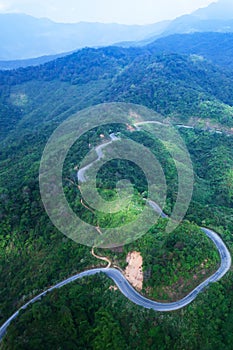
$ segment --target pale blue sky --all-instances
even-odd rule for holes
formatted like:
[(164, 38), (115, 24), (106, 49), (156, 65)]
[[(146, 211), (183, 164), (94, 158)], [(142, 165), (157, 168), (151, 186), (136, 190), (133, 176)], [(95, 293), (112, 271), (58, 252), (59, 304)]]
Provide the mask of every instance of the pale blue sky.
[(154, 23), (166, 19), (172, 19), (183, 14), (189, 13), (201, 7), (205, 7), (212, 2), (216, 2), (218, 0), (0, 0), (0, 12), (19, 12), (29, 14), (38, 17), (47, 17), (55, 21), (62, 22), (94, 21), (101, 22), (115, 22), (129, 24), (141, 24)]

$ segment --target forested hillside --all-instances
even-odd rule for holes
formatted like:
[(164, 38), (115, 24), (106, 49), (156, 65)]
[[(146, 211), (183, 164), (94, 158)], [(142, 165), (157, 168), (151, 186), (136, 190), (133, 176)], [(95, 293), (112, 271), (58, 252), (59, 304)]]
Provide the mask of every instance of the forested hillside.
[[(161, 53), (161, 48), (156, 49), (156, 42), (155, 47), (135, 48), (126, 49), (113, 47), (98, 49), (85, 49), (66, 57), (58, 59), (41, 66), (15, 70), (7, 72), (0, 72), (1, 86), (1, 137), (5, 136), (21, 119), (20, 132), (27, 126), (33, 129), (38, 123), (43, 128), (45, 119), (51, 121), (56, 119), (63, 120), (62, 113), (68, 115), (85, 107), (101, 102), (124, 101), (142, 104), (151, 108), (167, 117), (180, 121), (188, 122), (190, 118), (210, 119), (214, 122), (219, 122), (228, 126), (232, 126), (232, 107), (233, 101), (232, 74), (225, 69), (227, 65), (221, 68), (214, 65), (202, 58), (187, 54), (186, 56), (170, 53)], [(222, 51), (221, 58), (226, 55)], [(218, 42), (222, 42), (220, 37)], [(10, 115), (10, 124), (8, 120)]]
[[(160, 121), (193, 125), (193, 129), (178, 129), (190, 153), (194, 169), (195, 184), (192, 200), (184, 221), (170, 236), (165, 233), (164, 218), (146, 235), (120, 251), (98, 249), (98, 253), (109, 257), (124, 268), (126, 254), (133, 249), (141, 252), (144, 258), (143, 271), (147, 277), (143, 293), (164, 301), (172, 297), (168, 290), (175, 289), (174, 299), (184, 295), (218, 267), (219, 257), (214, 247), (197, 226), (211, 227), (220, 234), (232, 253), (233, 247), (233, 189), (232, 184), (233, 152), (232, 144), (233, 110), (233, 77), (224, 64), (220, 66), (208, 61), (212, 53), (201, 58), (189, 53), (162, 53), (150, 46), (143, 48), (116, 48), (86, 49), (37, 67), (0, 72), (0, 131), (0, 215), (1, 219), (0, 234), (0, 312), (1, 323), (26, 301), (46, 288), (73, 274), (95, 266), (106, 266), (105, 262), (95, 259), (90, 253), (90, 248), (73, 242), (60, 233), (51, 223), (45, 211), (40, 197), (38, 175), (41, 156), (47, 140), (56, 127), (69, 116), (86, 107), (105, 102), (130, 102), (147, 106), (160, 114)], [(232, 272), (230, 271), (221, 281), (212, 285), (191, 304), (182, 310), (169, 313), (157, 313), (135, 306), (117, 291), (108, 289), (113, 283), (104, 276), (94, 276), (57, 290), (20, 314), (19, 318), (11, 325), (1, 345), (2, 349), (160, 349), (232, 349)], [(94, 214), (80, 204), (80, 197), (74, 165), (78, 164), (90, 147), (99, 143), (100, 135), (104, 135), (105, 140), (109, 138), (109, 130), (148, 147), (162, 164), (168, 187), (165, 211), (170, 215), (177, 196), (177, 174), (171, 157), (161, 143), (143, 130), (130, 131), (123, 125), (112, 125), (93, 130), (85, 135), (71, 150), (64, 167), (63, 177), (65, 192), (71, 206), (87, 221), (107, 225), (119, 224), (123, 216), (114, 216), (112, 221), (98, 213)], [(114, 196), (116, 182), (129, 176), (134, 184), (134, 204), (124, 215), (124, 220), (130, 220), (141, 207), (141, 196), (146, 190), (142, 174), (130, 163), (111, 162), (100, 174), (97, 182), (99, 191), (107, 197)], [(175, 273), (182, 282), (181, 289), (177, 288)], [(193, 281), (193, 275), (197, 275), (197, 281)]]
[(147, 46), (151, 49), (156, 53), (173, 53), (175, 52), (179, 54), (195, 55), (200, 56), (212, 62), (213, 63), (225, 68), (232, 70), (233, 68), (232, 58), (233, 50), (233, 33), (206, 32), (202, 33), (180, 34), (171, 35), (157, 40)]

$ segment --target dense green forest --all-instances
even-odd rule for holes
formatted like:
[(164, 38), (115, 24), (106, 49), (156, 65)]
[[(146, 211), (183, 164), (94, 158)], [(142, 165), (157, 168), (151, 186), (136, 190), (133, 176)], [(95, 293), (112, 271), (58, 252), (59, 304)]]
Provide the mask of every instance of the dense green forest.
[(196, 32), (197, 33), (185, 34), (176, 34), (161, 38), (153, 42), (148, 46), (156, 53), (174, 53), (193, 55), (201, 56), (202, 58), (207, 60), (224, 68), (232, 70), (233, 66), (232, 67), (233, 33), (215, 32), (210, 32), (206, 33)]
[[(36, 294), (66, 277), (95, 266), (106, 266), (105, 262), (95, 259), (90, 252), (91, 248), (77, 244), (64, 236), (52, 225), (43, 207), (39, 190), (38, 175), (41, 156), (46, 142), (53, 131), (64, 119), (83, 108), (104, 102), (121, 101), (141, 104), (160, 112), (164, 121), (195, 125), (194, 129), (178, 129), (190, 153), (194, 169), (195, 179), (193, 197), (184, 222), (171, 235), (166, 235), (164, 227), (166, 220), (162, 219), (148, 234), (130, 245), (124, 247), (121, 252), (97, 249), (99, 254), (108, 256), (124, 268), (126, 254), (133, 249), (141, 252), (144, 260), (143, 271), (146, 278), (143, 292), (155, 299), (165, 300), (182, 297), (204, 278), (215, 270), (219, 263), (219, 257), (211, 242), (199, 230), (198, 226), (211, 227), (219, 233), (232, 252), (233, 246), (233, 190), (232, 181), (233, 155), (231, 129), (233, 122), (232, 75), (226, 66), (219, 66), (191, 55), (156, 53), (155, 49), (149, 47), (127, 49), (111, 47), (98, 49), (86, 49), (44, 65), (0, 73), (1, 86), (0, 91), (0, 215), (1, 219), (0, 232), (0, 320), (1, 324), (19, 307)], [(232, 271), (220, 281), (212, 285), (187, 307), (179, 311), (168, 313), (157, 313), (135, 306), (117, 291), (109, 290), (112, 281), (101, 275), (83, 279), (52, 293), (23, 312), (10, 327), (1, 345), (2, 349), (145, 349), (232, 349)], [(74, 145), (67, 157), (63, 177), (66, 196), (74, 210), (87, 221), (103, 225), (118, 225), (122, 219), (131, 220), (136, 216), (135, 206), (140, 209), (143, 203), (140, 197), (146, 193), (147, 185), (139, 169), (129, 162), (113, 161), (100, 170), (97, 182), (100, 193), (107, 198), (114, 196), (116, 182), (128, 176), (134, 185), (134, 206), (130, 207), (127, 215), (120, 213), (111, 219), (98, 212), (94, 214), (80, 204), (80, 193), (76, 185), (76, 174), (73, 169), (87, 152), (90, 142), (94, 148), (101, 133), (107, 138), (109, 127), (94, 130), (85, 136)], [(172, 158), (162, 145), (144, 130), (131, 132), (121, 125), (115, 131), (111, 125), (111, 130), (148, 147), (162, 164), (168, 185), (165, 211), (169, 216), (176, 200), (177, 176)], [(181, 277), (184, 284), (180, 291), (176, 283)], [(206, 260), (205, 275), (201, 275), (203, 268), (200, 264)], [(167, 292), (173, 288), (177, 294), (172, 296)], [(217, 133), (212, 129), (221, 129), (223, 133)], [(193, 275), (199, 276), (194, 284)]]
[(110, 291), (111, 281), (104, 276), (96, 276), (80, 281), (56, 291), (47, 297), (43, 302), (34, 304), (27, 312), (21, 314), (17, 320), (9, 329), (8, 335), (2, 344), (2, 349), (49, 349), (114, 349), (118, 350), (125, 349), (152, 350), (169, 349), (203, 349), (207, 350), (218, 349), (232, 349), (232, 274), (222, 282), (210, 287), (207, 291), (199, 296), (198, 300), (180, 311), (169, 313), (158, 313), (138, 307), (131, 303), (118, 291)]

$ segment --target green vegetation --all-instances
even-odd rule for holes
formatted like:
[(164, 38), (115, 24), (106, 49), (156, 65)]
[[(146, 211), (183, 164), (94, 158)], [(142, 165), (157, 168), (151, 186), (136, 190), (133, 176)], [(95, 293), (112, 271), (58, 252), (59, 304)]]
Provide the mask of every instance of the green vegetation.
[(232, 70), (233, 66), (232, 60), (233, 48), (233, 34), (228, 32), (229, 33), (211, 32), (194, 32), (196, 33), (184, 34), (178, 34), (170, 35), (166, 37), (158, 39), (149, 45), (150, 49), (152, 49), (154, 53), (177, 53), (181, 54), (192, 55), (193, 60), (206, 60), (210, 61), (219, 66), (223, 68)]
[(151, 233), (145, 236), (139, 244), (139, 249), (143, 258), (143, 269), (145, 278), (144, 287), (147, 296), (156, 300), (171, 301), (178, 300), (183, 297), (207, 277), (217, 269), (217, 263), (219, 260), (218, 254), (213, 245), (200, 230), (199, 228), (186, 222), (185, 222), (170, 234), (164, 232), (165, 225), (161, 224), (153, 229)]
[(143, 259), (143, 272), (144, 278), (142, 294), (158, 301), (175, 301), (180, 299), (186, 295), (210, 275), (216, 271), (219, 264), (219, 258), (218, 253), (212, 242), (206, 236), (197, 226), (186, 221), (180, 225), (171, 233), (166, 233), (166, 220), (160, 219), (157, 225), (153, 226), (147, 234), (138, 240), (130, 244), (123, 247), (110, 250), (96, 250), (99, 255), (104, 254), (109, 257), (113, 264), (123, 269), (127, 266), (126, 257), (129, 252), (136, 251), (140, 252)]
[(154, 350), (186, 349), (190, 350), (205, 349), (203, 350), (222, 349), (231, 350), (233, 329), (232, 318), (232, 304), (233, 296), (232, 273), (221, 282), (210, 287), (193, 303), (181, 310), (170, 313), (158, 313), (138, 307), (131, 303), (118, 291), (109, 290), (112, 283), (106, 276), (95, 276), (81, 280), (53, 292), (41, 302), (37, 302), (29, 309), (21, 314), (10, 328), (2, 344), (2, 350), (15, 349), (29, 350), (34, 349), (80, 349), (112, 349), (119, 350), (123, 349)]
[[(0, 73), (1, 84), (0, 111), (1, 126), (0, 157), (0, 310), (1, 323), (27, 300), (40, 291), (70, 275), (90, 267), (107, 265), (91, 256), (89, 247), (81, 246), (69, 240), (56, 230), (45, 213), (40, 197), (38, 179), (39, 162), (46, 142), (54, 129), (67, 117), (81, 109), (101, 102), (118, 101), (140, 103), (164, 114), (164, 119), (186, 124), (195, 116), (209, 119), (230, 131), (232, 124), (232, 76), (226, 71), (205, 61), (174, 54), (155, 55), (151, 49), (140, 49), (102, 48), (98, 50), (86, 49), (42, 66)], [(103, 276), (96, 276), (82, 280), (54, 292), (22, 313), (12, 325), (2, 345), (2, 349), (133, 349), (182, 349), (193, 350), (232, 349), (232, 272), (211, 286), (186, 308), (176, 312), (160, 314), (135, 306), (117, 291), (108, 290), (112, 282)], [(143, 254), (145, 279), (144, 292), (156, 299), (168, 300), (184, 295), (214, 270), (219, 262), (216, 250), (196, 225), (209, 227), (218, 231), (233, 252), (232, 170), (233, 166), (232, 136), (199, 130), (180, 129), (180, 133), (190, 151), (195, 173), (195, 183), (192, 201), (184, 222), (170, 235), (166, 235), (164, 230), (165, 220), (161, 220), (149, 233), (133, 244), (124, 247), (122, 252), (99, 250), (99, 255), (108, 255), (123, 266), (127, 252), (137, 248)], [(76, 172), (74, 168), (89, 150), (89, 143), (93, 147), (97, 144), (101, 133), (107, 136), (111, 130), (149, 147), (162, 165), (168, 186), (165, 210), (170, 215), (177, 197), (177, 173), (173, 160), (163, 145), (145, 131), (130, 132), (122, 126), (111, 126), (90, 132), (74, 145), (67, 157), (63, 177), (66, 196), (74, 210), (87, 221), (102, 225), (116, 226), (123, 219), (132, 220), (147, 194), (147, 184), (139, 168), (129, 162), (114, 160), (99, 170), (97, 184), (100, 194), (105, 198), (112, 199), (116, 195), (115, 184), (126, 177), (134, 184), (133, 203), (125, 217), (123, 212), (111, 217), (98, 212), (93, 213), (80, 204), (80, 194), (76, 184)], [(179, 290), (178, 285), (182, 279), (183, 287)], [(170, 295), (174, 289), (177, 295)]]
[[(228, 105), (232, 106), (232, 82), (231, 73), (216, 67), (206, 61), (201, 61), (195, 62), (189, 57), (176, 54), (164, 54), (156, 55), (147, 53), (147, 55), (142, 55), (129, 66), (117, 77), (111, 90), (111, 98), (117, 98), (117, 101), (123, 101), (132, 102), (145, 105), (151, 108), (165, 116), (183, 122), (187, 122), (190, 117), (199, 116), (203, 118), (208, 118), (224, 123), (228, 126), (232, 126), (232, 112)], [(229, 111), (229, 119), (225, 118)]]

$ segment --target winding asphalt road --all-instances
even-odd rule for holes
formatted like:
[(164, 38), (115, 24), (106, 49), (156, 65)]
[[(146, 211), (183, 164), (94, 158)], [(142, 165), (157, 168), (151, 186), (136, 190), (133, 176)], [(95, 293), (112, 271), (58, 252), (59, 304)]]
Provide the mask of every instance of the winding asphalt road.
[(192, 302), (196, 298), (199, 293), (211, 283), (215, 282), (222, 278), (230, 268), (231, 264), (231, 255), (221, 238), (212, 230), (205, 228), (201, 228), (204, 233), (211, 239), (217, 248), (221, 259), (221, 264), (218, 270), (212, 275), (194, 289), (186, 296), (178, 301), (170, 303), (162, 303), (150, 300), (139, 294), (129, 283), (119, 270), (112, 268), (98, 268), (85, 271), (68, 278), (36, 296), (24, 305), (9, 318), (0, 328), (0, 340), (1, 340), (12, 320), (16, 318), (21, 310), (25, 309), (30, 305), (39, 300), (48, 293), (70, 283), (86, 276), (94, 275), (102, 272), (112, 279), (118, 287), (121, 292), (130, 300), (136, 304), (145, 308), (157, 311), (173, 311), (182, 308)]
[(81, 182), (85, 182), (86, 180), (85, 174), (86, 170), (88, 170), (92, 165), (100, 160), (104, 156), (102, 150), (107, 146), (113, 142), (119, 140), (115, 135), (114, 133), (113, 133), (109, 135), (111, 139), (111, 141), (104, 143), (100, 145), (95, 148), (95, 151), (97, 155), (97, 159), (92, 162), (79, 170), (77, 174), (78, 181)]
[[(138, 305), (148, 309), (152, 309), (156, 311), (173, 311), (182, 308), (192, 302), (203, 289), (207, 287), (211, 283), (215, 282), (222, 278), (231, 267), (231, 256), (227, 247), (217, 233), (207, 228), (201, 228), (204, 233), (212, 240), (218, 251), (221, 259), (221, 264), (217, 271), (194, 289), (186, 296), (178, 301), (169, 303), (162, 303), (150, 300), (139, 294), (129, 283), (121, 272), (114, 268), (96, 268), (82, 272), (70, 277), (41, 293), (29, 301), (14, 313), (0, 328), (0, 341), (1, 341), (9, 325), (19, 314), (19, 312), (25, 309), (30, 305), (39, 300), (48, 293), (70, 283), (86, 276), (94, 275), (102, 272), (103, 273), (113, 280), (121, 292), (131, 301)], [(155, 202), (149, 200), (148, 202), (150, 206), (164, 218), (168, 217)], [(111, 141), (103, 145), (97, 147), (98, 152), (97, 153), (98, 157), (95, 162), (103, 156), (102, 152), (103, 146), (105, 147), (110, 143), (117, 139), (112, 133), (111, 137)], [(82, 181), (85, 181), (84, 173), (92, 164), (92, 163), (82, 169), (81, 176), (78, 178)]]

